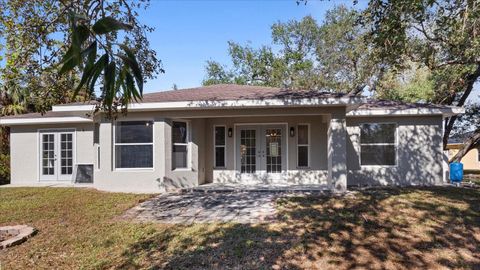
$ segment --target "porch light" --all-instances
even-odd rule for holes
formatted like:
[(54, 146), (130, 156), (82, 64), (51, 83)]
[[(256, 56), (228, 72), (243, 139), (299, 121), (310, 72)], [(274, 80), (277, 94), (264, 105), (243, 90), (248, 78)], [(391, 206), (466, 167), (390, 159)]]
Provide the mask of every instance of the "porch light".
[(233, 132), (232, 128), (228, 128), (228, 137), (232, 137), (233, 136)]
[(290, 127), (290, 132), (289, 130), (290, 137), (294, 137), (295, 135), (295, 128), (294, 127)]

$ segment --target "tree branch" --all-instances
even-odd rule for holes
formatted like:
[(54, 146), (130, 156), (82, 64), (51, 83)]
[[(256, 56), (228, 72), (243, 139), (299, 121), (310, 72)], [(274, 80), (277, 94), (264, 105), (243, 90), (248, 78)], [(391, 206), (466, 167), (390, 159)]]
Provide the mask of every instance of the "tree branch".
[(480, 148), (480, 129), (477, 129), (472, 136), (467, 139), (464, 143), (462, 148), (457, 152), (455, 156), (450, 159), (449, 162), (460, 162), (463, 156), (464, 156), (471, 150), (475, 148)]
[[(475, 71), (471, 74), (467, 76), (466, 81), (467, 86), (462, 96), (456, 105), (459, 106), (464, 106), (464, 105), (472, 90), (475, 83), (480, 76), (480, 64), (477, 64), (477, 67)], [(448, 143), (448, 139), (453, 128), (455, 122), (457, 118), (456, 116), (451, 116), (453, 117), (448, 118), (446, 125), (445, 123), (445, 128), (443, 140), (443, 146), (445, 150)]]

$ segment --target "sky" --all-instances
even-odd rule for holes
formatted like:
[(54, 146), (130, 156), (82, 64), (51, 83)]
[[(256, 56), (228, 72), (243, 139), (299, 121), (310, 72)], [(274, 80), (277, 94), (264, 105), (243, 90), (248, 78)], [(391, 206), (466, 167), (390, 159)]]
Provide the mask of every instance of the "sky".
[[(298, 20), (308, 15), (313, 16), (318, 22), (322, 22), (325, 12), (337, 5), (345, 4), (352, 7), (353, 0), (336, 0), (328, 1), (310, 0), (307, 5), (303, 4), (297, 5), (296, 0), (247, 0), (217, 1), (183, 0), (178, 1), (168, 0), (151, 0), (150, 8), (140, 12), (139, 18), (141, 22), (156, 28), (154, 32), (148, 35), (152, 47), (156, 50), (158, 58), (162, 60), (165, 73), (159, 75), (157, 79), (148, 81), (145, 87), (145, 93), (172, 89), (173, 84), (177, 85), (179, 89), (200, 86), (205, 76), (205, 66), (207, 60), (214, 60), (224, 64), (229, 64), (228, 48), (227, 41), (233, 41), (243, 44), (249, 43), (255, 47), (271, 44), (271, 25), (279, 21)], [(355, 7), (362, 8), (366, 5), (366, 1), (360, 1)]]

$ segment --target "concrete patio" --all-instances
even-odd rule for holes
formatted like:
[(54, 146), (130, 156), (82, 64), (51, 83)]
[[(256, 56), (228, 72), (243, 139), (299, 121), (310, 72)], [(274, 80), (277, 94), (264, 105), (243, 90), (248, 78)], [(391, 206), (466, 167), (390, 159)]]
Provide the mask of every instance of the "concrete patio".
[(279, 194), (267, 192), (248, 192), (243, 192), (191, 192), (176, 194), (163, 194), (144, 202), (129, 210), (125, 213), (124, 218), (142, 222), (169, 223), (180, 223), (184, 224), (199, 223), (222, 222), (253, 223), (258, 223), (267, 222), (275, 218), (276, 212), (274, 205), (275, 199), (278, 198)]

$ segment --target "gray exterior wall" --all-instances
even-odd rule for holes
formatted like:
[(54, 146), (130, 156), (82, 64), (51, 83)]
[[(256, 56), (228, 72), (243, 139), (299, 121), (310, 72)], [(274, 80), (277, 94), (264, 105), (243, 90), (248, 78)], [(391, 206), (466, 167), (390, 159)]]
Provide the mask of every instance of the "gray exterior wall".
[(39, 155), (39, 130), (71, 129), (75, 129), (75, 137), (76, 145), (82, 147), (76, 147), (76, 163), (93, 163), (94, 154), (93, 141), (93, 124), (59, 124), (55, 125), (37, 125), (11, 126), (10, 142), (11, 162), (11, 183), (18, 185), (26, 185), (39, 183), (40, 164)]
[[(293, 184), (328, 184), (327, 143), (327, 132), (328, 128), (327, 115), (319, 115), (315, 116), (308, 115), (304, 116), (293, 116), (277, 117), (273, 116), (253, 117), (210, 118), (206, 120), (206, 149), (205, 153), (206, 167), (206, 181), (210, 183), (241, 183), (236, 176), (234, 150), (236, 146), (235, 140), (236, 136), (226, 138), (226, 168), (214, 168), (214, 125), (222, 125), (233, 129), (233, 133), (236, 133), (236, 129), (242, 124), (262, 125), (263, 124), (279, 124), (285, 127), (285, 135), (287, 139), (288, 154), (287, 159), (287, 174), (283, 180), (278, 181), (278, 183)], [(297, 137), (290, 137), (288, 133), (291, 126), (296, 129), (298, 124), (310, 124), (310, 164), (309, 168), (301, 168), (297, 167)]]
[[(348, 185), (426, 185), (441, 184), (443, 181), (443, 167), (442, 163), (443, 159), (442, 140), (442, 116), (411, 116), (409, 117), (379, 117), (347, 118), (347, 127), (348, 131), (347, 144), (347, 153)], [(362, 123), (397, 123), (397, 166), (360, 166), (360, 130), (359, 125)]]
[[(235, 136), (227, 137), (226, 160), (226, 168), (214, 168), (214, 145), (213, 133), (215, 125), (223, 125), (234, 130), (238, 124), (256, 124), (281, 123), (286, 125), (285, 132), (288, 147), (287, 174), (283, 179), (285, 184), (318, 184), (343, 191), (345, 185), (405, 185), (442, 184), (442, 116), (362, 117), (345, 117), (345, 107), (323, 107), (321, 108), (251, 109), (246, 110), (236, 109), (221, 110), (215, 109), (205, 109), (192, 111), (146, 112), (130, 113), (125, 117), (119, 117), (116, 121), (129, 120), (152, 120), (154, 136), (154, 169), (117, 170), (114, 166), (114, 136), (115, 122), (107, 119), (95, 119), (100, 123), (99, 136), (100, 158), (100, 168), (96, 167), (97, 159), (96, 146), (93, 141), (94, 135), (94, 124), (29, 125), (11, 127), (11, 158), (12, 184), (34, 185), (39, 182), (39, 145), (38, 130), (53, 128), (59, 129), (74, 128), (76, 132), (76, 163), (88, 163), (95, 164), (93, 187), (109, 191), (157, 193), (175, 188), (196, 186), (205, 183), (238, 183), (235, 173)], [(398, 124), (398, 162), (396, 166), (388, 167), (360, 166), (359, 123), (393, 122)], [(189, 124), (190, 136), (189, 150), (191, 159), (188, 169), (172, 170), (171, 135), (171, 124), (174, 119), (187, 120)], [(302, 122), (310, 125), (310, 168), (297, 168), (297, 137), (289, 137), (289, 127), (295, 127)]]
[(205, 167), (203, 158), (199, 158), (199, 153), (204, 152), (204, 119), (181, 119), (188, 121), (190, 134), (189, 135), (190, 142), (189, 145), (190, 164), (188, 169), (172, 170), (172, 159), (171, 130), (172, 118), (166, 118), (164, 114), (149, 112), (143, 113), (130, 113), (125, 117), (120, 117), (115, 121), (136, 120), (150, 120), (154, 121), (153, 128), (154, 148), (153, 161), (153, 169), (116, 169), (114, 162), (114, 136), (115, 122), (108, 119), (102, 119), (100, 127), (100, 140), (101, 164), (100, 169), (95, 171), (95, 187), (103, 190), (127, 192), (137, 192), (154, 193), (167, 191), (176, 188), (196, 186), (204, 182)]

